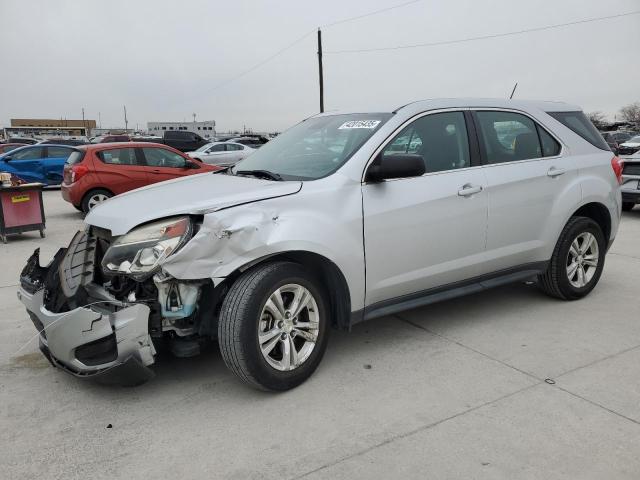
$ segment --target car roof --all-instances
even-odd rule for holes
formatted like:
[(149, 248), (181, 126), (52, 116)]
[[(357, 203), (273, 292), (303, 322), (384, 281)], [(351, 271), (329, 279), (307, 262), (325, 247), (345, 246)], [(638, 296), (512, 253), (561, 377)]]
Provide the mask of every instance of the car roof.
[(145, 148), (152, 147), (161, 147), (166, 149), (175, 150), (166, 145), (158, 143), (152, 142), (110, 142), (108, 143), (99, 143), (82, 145), (74, 147), (72, 147), (81, 150), (92, 151), (105, 149), (118, 148), (145, 147)]
[(340, 114), (350, 114), (380, 112), (396, 112), (406, 109), (421, 111), (450, 108), (478, 108), (476, 107), (515, 109), (520, 110), (538, 109), (547, 112), (578, 111), (582, 111), (581, 107), (569, 103), (553, 101), (526, 100), (522, 100), (499, 98), (437, 98), (435, 99), (427, 99), (415, 101), (392, 109), (387, 108), (364, 111), (355, 111), (339, 110), (317, 114), (315, 117), (320, 116), (326, 116)]

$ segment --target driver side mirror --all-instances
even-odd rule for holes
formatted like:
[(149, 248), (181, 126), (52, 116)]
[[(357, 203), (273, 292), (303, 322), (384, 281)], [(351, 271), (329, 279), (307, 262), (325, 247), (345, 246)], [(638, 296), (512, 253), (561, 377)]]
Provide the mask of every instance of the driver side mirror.
[(381, 152), (372, 163), (369, 168), (364, 181), (371, 182), (379, 182), (388, 179), (405, 178), (421, 176), (426, 172), (424, 160), (422, 155), (404, 153), (383, 155)]
[(199, 169), (200, 167), (197, 163), (196, 161), (186, 161), (184, 168), (189, 169)]

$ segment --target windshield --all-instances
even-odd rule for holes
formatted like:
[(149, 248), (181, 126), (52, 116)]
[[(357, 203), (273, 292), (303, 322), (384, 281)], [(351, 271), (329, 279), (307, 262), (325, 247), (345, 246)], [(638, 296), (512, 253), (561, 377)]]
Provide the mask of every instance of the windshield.
[(209, 148), (213, 145), (213, 143), (210, 143), (206, 144), (194, 151), (199, 152), (203, 152)]
[(313, 180), (324, 177), (334, 172), (341, 166), (391, 117), (392, 113), (368, 113), (366, 114), (355, 114), (324, 116), (307, 119), (262, 146), (248, 157), (234, 166), (232, 172), (259, 170), (275, 173), (285, 180)]

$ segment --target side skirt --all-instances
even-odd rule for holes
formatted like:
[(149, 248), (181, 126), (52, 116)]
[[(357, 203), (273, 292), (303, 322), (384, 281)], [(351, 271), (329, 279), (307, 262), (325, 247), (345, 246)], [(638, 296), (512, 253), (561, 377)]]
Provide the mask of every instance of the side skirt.
[(528, 280), (547, 270), (548, 261), (527, 264), (462, 281), (382, 301), (368, 306), (351, 314), (351, 325), (365, 321), (420, 307), (434, 303), (455, 298), (511, 283)]

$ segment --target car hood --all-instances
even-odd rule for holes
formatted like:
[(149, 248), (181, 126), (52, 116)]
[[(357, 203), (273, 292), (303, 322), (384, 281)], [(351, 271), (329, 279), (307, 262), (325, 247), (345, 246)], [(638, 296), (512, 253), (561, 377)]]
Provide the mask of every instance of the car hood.
[(625, 142), (619, 145), (622, 147), (630, 147), (634, 148), (636, 147), (640, 147), (640, 143), (636, 142)]
[(278, 182), (224, 174), (203, 173), (159, 183), (128, 192), (112, 198), (96, 207), (87, 215), (85, 222), (91, 225), (107, 229), (114, 235), (123, 235), (136, 226), (149, 221), (182, 214), (202, 214), (242, 204), (294, 194), (300, 191), (303, 182), (295, 181)]

